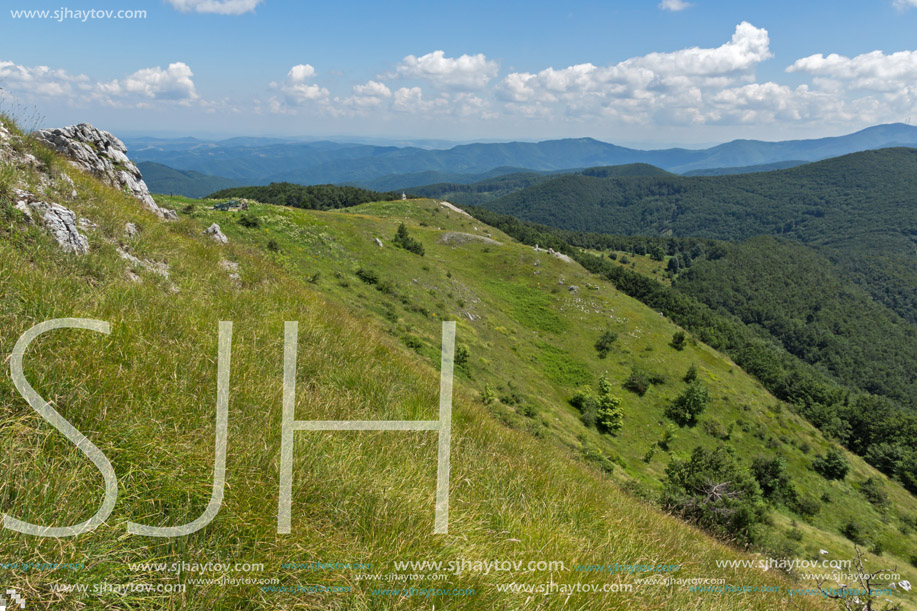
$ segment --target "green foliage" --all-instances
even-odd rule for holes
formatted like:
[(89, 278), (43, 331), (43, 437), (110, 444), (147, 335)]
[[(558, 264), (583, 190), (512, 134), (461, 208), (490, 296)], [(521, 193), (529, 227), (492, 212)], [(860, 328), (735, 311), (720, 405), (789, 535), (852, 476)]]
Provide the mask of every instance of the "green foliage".
[(356, 276), (365, 283), (371, 285), (376, 285), (380, 282), (380, 277), (378, 273), (374, 270), (360, 267), (355, 273)]
[(242, 226), (248, 228), (256, 228), (260, 227), (260, 219), (256, 216), (249, 213), (245, 213), (240, 215), (238, 219), (238, 223)]
[(463, 368), (467, 367), (470, 356), (470, 351), (464, 344), (460, 344), (455, 347), (454, 356), (454, 363), (456, 367)]
[(820, 504), (818, 500), (810, 496), (804, 495), (799, 495), (793, 508), (802, 516), (808, 519), (813, 517), (820, 511)]
[(404, 223), (401, 223), (396, 232), (393, 243), (402, 248), (420, 256), (424, 256), (424, 248), (422, 243), (410, 236)]
[(683, 331), (679, 330), (674, 333), (670, 345), (677, 350), (683, 350), (684, 346), (685, 346), (686, 336)]
[(612, 394), (612, 386), (604, 374), (599, 381), (597, 391), (587, 386), (579, 388), (570, 400), (571, 405), (580, 410), (582, 421), (588, 426), (594, 426), (601, 431), (612, 434), (618, 432), (623, 426), (623, 412), (620, 399)]
[(599, 429), (609, 433), (617, 433), (623, 426), (623, 411), (621, 407), (621, 400), (611, 394), (611, 385), (607, 378), (604, 374), (599, 381), (599, 390), (596, 410), (597, 422)]
[(849, 471), (850, 467), (848, 462), (841, 451), (832, 448), (824, 455), (816, 457), (813, 461), (812, 466), (814, 470), (827, 480), (840, 480), (844, 479)]
[(647, 391), (651, 385), (650, 377), (647, 373), (635, 365), (623, 384), (624, 388), (633, 392), (642, 397)]
[(611, 350), (614, 344), (618, 340), (618, 335), (610, 330), (606, 329), (599, 337), (595, 344), (595, 348), (598, 354), (599, 358), (605, 359)]
[(696, 422), (698, 417), (708, 406), (711, 400), (708, 388), (699, 381), (695, 381), (688, 385), (687, 389), (665, 408), (665, 415), (672, 420), (682, 426), (693, 426)]
[(765, 519), (765, 508), (760, 489), (753, 477), (739, 465), (731, 448), (720, 446), (712, 450), (696, 447), (688, 460), (673, 459), (667, 468), (662, 502), (669, 510), (722, 538), (735, 541), (740, 544), (754, 543), (758, 535), (757, 528)]
[(870, 477), (860, 484), (860, 493), (872, 504), (880, 508), (887, 508), (889, 504), (888, 496), (884, 486), (878, 478)]
[(851, 541), (858, 544), (864, 544), (866, 541), (866, 537), (863, 526), (857, 521), (853, 520), (849, 520), (841, 527), (840, 532)]
[(769, 457), (759, 456), (753, 459), (750, 469), (752, 475), (758, 483), (765, 498), (776, 503), (784, 504), (791, 507), (797, 504), (797, 493), (791, 482), (787, 469), (786, 460), (781, 456)]
[(492, 385), (488, 382), (489, 383), (485, 383), (483, 390), (481, 394), (481, 400), (484, 405), (488, 406), (493, 404), (497, 400), (497, 396), (495, 391)]
[(388, 201), (400, 199), (400, 194), (392, 193), (382, 193), (354, 187), (327, 184), (306, 186), (284, 182), (261, 186), (235, 187), (221, 190), (208, 195), (209, 199), (221, 199), (240, 198), (251, 199), (259, 202), (308, 209), (327, 210), (348, 207), (375, 201)]
[(683, 378), (685, 382), (690, 384), (696, 380), (698, 374), (698, 370), (695, 364), (692, 364), (687, 371)]

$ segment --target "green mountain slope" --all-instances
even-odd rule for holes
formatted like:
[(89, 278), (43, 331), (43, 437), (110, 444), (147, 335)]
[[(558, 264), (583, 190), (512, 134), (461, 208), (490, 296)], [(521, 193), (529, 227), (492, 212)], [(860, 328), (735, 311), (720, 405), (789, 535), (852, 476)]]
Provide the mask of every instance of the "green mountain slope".
[(843, 271), (845, 276), (861, 285), (875, 299), (883, 303), (911, 322), (917, 322), (917, 273), (911, 263), (917, 231), (917, 150), (896, 148), (858, 153), (781, 171), (713, 177), (617, 178), (600, 179), (583, 176), (565, 176), (536, 185), (487, 204), (492, 210), (560, 228), (630, 235), (705, 237), (740, 241), (760, 234), (786, 237), (821, 248)]
[(182, 171), (154, 162), (141, 162), (138, 167), (151, 192), (157, 193), (182, 195), (188, 197), (199, 198), (218, 190), (237, 186), (241, 184), (236, 180), (204, 174), (194, 171)]
[[(571, 385), (607, 369), (615, 382), (635, 359), (654, 369), (679, 371), (695, 361), (715, 393), (708, 415), (722, 419), (741, 411), (744, 424), (734, 431), (736, 447), (764, 448), (755, 433), (774, 423), (813, 454), (827, 445), (815, 431), (788, 412), (776, 413), (773, 398), (723, 358), (699, 343), (676, 353), (664, 345), (675, 326), (606, 286), (584, 288), (591, 277), (579, 267), (520, 245), (491, 230), (499, 245), (451, 234), (489, 231), (431, 203), (374, 203), (346, 214), (253, 205), (248, 223), (194, 202), (178, 222), (162, 222), (129, 197), (35, 148), (50, 173), (67, 172), (74, 186), (34, 165), (3, 165), (0, 198), (0, 353), (9, 355), (19, 335), (39, 322), (72, 316), (109, 322), (111, 335), (72, 330), (54, 332), (37, 339), (25, 356), (25, 374), (31, 385), (108, 456), (119, 479), (119, 499), (107, 523), (80, 538), (44, 539), (0, 531), (0, 556), (12, 562), (83, 563), (84, 567), (28, 571), (3, 566), (4, 583), (27, 596), (31, 609), (363, 609), (524, 607), (531, 594), (500, 592), (508, 584), (634, 584), (635, 591), (538, 596), (539, 608), (736, 608), (736, 598), (691, 592), (686, 584), (667, 586), (635, 584), (642, 575), (575, 571), (574, 565), (678, 563), (678, 578), (710, 579), (770, 590), (741, 594), (744, 609), (781, 609), (793, 583), (776, 571), (719, 567), (716, 562), (758, 559), (729, 547), (623, 491), (614, 479), (653, 488), (668, 456), (662, 453), (648, 463), (633, 460), (660, 429), (661, 403), (680, 388), (675, 376), (640, 399), (627, 396), (625, 428), (614, 438), (583, 427), (566, 400)], [(103, 496), (97, 470), (23, 401), (6, 375), (0, 378), (1, 504), (6, 514), (42, 524), (71, 524), (87, 519)], [(436, 445), (428, 432), (296, 432), (291, 535), (276, 534), (284, 321), (299, 321), (296, 415), (299, 419), (435, 419), (440, 385), (435, 365), (440, 320), (459, 319), (459, 342), (468, 352), (456, 384), (453, 424), (450, 534), (432, 535)], [(813, 558), (822, 546), (839, 559), (850, 554), (851, 544), (834, 531), (846, 518), (862, 520), (864, 536), (884, 543), (889, 560), (906, 556), (914, 541), (898, 521), (913, 510), (911, 498), (889, 483), (888, 523), (859, 497), (857, 482), (875, 473), (854, 457), (847, 481), (823, 483), (803, 466), (812, 457), (786, 444), (784, 448), (802, 487), (829, 492), (832, 506), (796, 528), (803, 536), (799, 553)], [(564, 561), (566, 570), (458, 574), (409, 582), (412, 586), (475, 589), (471, 596), (385, 594), (355, 570), (310, 571), (287, 563), (372, 563), (372, 573), (401, 574), (393, 562), (477, 560)], [(221, 510), (211, 524), (187, 537), (160, 539), (126, 534), (126, 521), (163, 526), (187, 523), (200, 515), (210, 498), (213, 472), (217, 321), (233, 321), (226, 491)], [(88, 220), (89, 254), (70, 255), (12, 205), (15, 185), (38, 186)], [(264, 572), (205, 574), (156, 568), (192, 563), (263, 564)], [(621, 325), (620, 347), (604, 361), (592, 357), (593, 334), (609, 325)], [(612, 478), (583, 460), (582, 438), (622, 460)], [(427, 249), (423, 261), (390, 243), (401, 220)], [(188, 588), (176, 595), (94, 588), (105, 583)], [(479, 383), (491, 378), (507, 399), (485, 406), (475, 399)], [(670, 443), (675, 453), (714, 439), (692, 428)], [(203, 233), (214, 220), (222, 223), (229, 241), (222, 245)], [(819, 597), (804, 596), (795, 601), (803, 609), (829, 608)], [(789, 515), (776, 511), (774, 532), (793, 528)], [(580, 293), (560, 292), (559, 276), (581, 285)], [(380, 274), (372, 286), (355, 274), (362, 268)], [(84, 585), (88, 592), (51, 588)]]
[[(260, 218), (257, 229), (231, 223), (231, 216), (197, 207), (193, 214), (203, 226), (220, 219), (231, 240), (265, 248), (273, 239), (277, 258), (291, 275), (307, 279), (326, 296), (375, 318), (390, 336), (432, 364), (438, 357), (438, 321), (447, 317), (459, 319), (459, 342), (468, 358), (460, 369), (461, 381), (502, 425), (556, 445), (569, 454), (612, 469), (612, 479), (643, 496), (658, 498), (668, 463), (700, 446), (711, 450), (723, 442), (736, 448), (744, 466), (763, 456), (782, 456), (800, 494), (819, 506), (815, 516), (804, 517), (794, 508), (777, 504), (770, 509), (773, 525), (762, 530), (760, 544), (800, 557), (816, 557), (822, 548), (841, 556), (850, 544), (839, 533), (853, 523), (879, 541), (886, 554), (908, 559), (915, 542), (906, 524), (917, 505), (912, 496), (858, 459), (849, 457), (856, 470), (843, 483), (829, 482), (812, 470), (813, 461), (834, 444), (725, 358), (693, 340), (681, 351), (668, 344), (679, 328), (646, 306), (618, 292), (577, 265), (513, 242), (508, 236), (433, 202), (397, 202), (365, 204), (345, 211), (323, 213), (254, 206), (250, 213)], [(624, 427), (616, 436), (583, 426), (578, 410), (568, 403), (580, 386), (594, 384), (605, 373), (624, 408)], [(665, 410), (687, 386), (681, 378), (695, 364), (703, 382), (713, 390), (713, 401), (697, 426), (677, 428), (673, 440), (660, 444), (672, 429)], [(892, 510), (875, 508), (858, 490), (869, 477), (879, 478), (893, 495)], [(401, 222), (424, 247), (423, 258), (397, 247), (392, 241)], [(625, 388), (635, 368), (656, 381), (642, 397)], [(601, 359), (593, 346), (605, 329), (619, 336), (609, 356)]]

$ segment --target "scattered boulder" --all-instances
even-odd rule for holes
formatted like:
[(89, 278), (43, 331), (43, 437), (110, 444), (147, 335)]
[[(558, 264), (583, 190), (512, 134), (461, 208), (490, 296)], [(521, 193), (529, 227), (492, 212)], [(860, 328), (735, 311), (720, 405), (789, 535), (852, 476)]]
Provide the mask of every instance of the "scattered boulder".
[(100, 130), (86, 123), (62, 128), (39, 130), (34, 133), (35, 138), (67, 157), (73, 165), (93, 174), (111, 186), (127, 191), (141, 202), (143, 206), (161, 218), (169, 220), (177, 220), (177, 212), (159, 207), (154, 201), (136, 165), (128, 158), (126, 146), (111, 133)]
[(124, 233), (125, 237), (129, 239), (134, 237), (138, 235), (139, 231), (138, 227), (133, 223), (129, 222), (125, 224)]
[(377, 245), (381, 248), (383, 248), (383, 244), (381, 240), (378, 238), (374, 238), (375, 241)]
[(204, 234), (209, 236), (216, 241), (221, 244), (226, 244), (228, 241), (227, 237), (223, 234), (220, 227), (217, 223), (214, 223), (204, 231)]
[(30, 221), (38, 223), (54, 237), (64, 252), (74, 253), (80, 255), (87, 254), (89, 250), (89, 242), (87, 237), (79, 231), (76, 215), (73, 211), (56, 203), (42, 201), (32, 193), (16, 189), (14, 191), (15, 207), (24, 213)]

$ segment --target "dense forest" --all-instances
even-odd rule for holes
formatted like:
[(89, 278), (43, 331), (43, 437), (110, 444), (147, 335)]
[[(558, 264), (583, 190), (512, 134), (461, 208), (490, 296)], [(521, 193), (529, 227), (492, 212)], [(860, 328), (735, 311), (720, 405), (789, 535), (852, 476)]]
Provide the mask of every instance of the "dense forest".
[[(913, 348), (903, 344), (911, 340), (913, 329), (908, 325), (888, 338), (877, 337), (903, 322), (888, 311), (879, 315), (875, 321), (859, 322), (856, 308), (872, 307), (864, 293), (848, 286), (835, 297), (818, 292), (840, 281), (835, 277), (818, 282), (809, 299), (793, 303), (789, 311), (777, 313), (782, 299), (788, 299), (799, 287), (784, 292), (777, 285), (769, 287), (777, 296), (749, 297), (748, 276), (762, 270), (742, 270), (742, 262), (762, 249), (772, 248), (780, 243), (752, 242), (745, 253), (743, 247), (700, 240), (652, 240), (672, 257), (694, 252), (691, 269), (698, 269), (696, 285), (686, 288), (693, 280), (690, 272), (670, 286), (603, 256), (586, 253), (570, 244), (571, 237), (594, 246), (596, 236), (556, 230), (477, 207), (467, 207), (469, 213), (526, 244), (549, 246), (574, 258), (587, 269), (608, 279), (621, 291), (656, 309), (713, 347), (730, 355), (738, 365), (753, 375), (778, 398), (789, 403), (816, 426), (917, 495), (917, 412), (888, 396), (876, 395), (870, 390), (906, 394), (914, 381), (906, 366)], [(818, 273), (817, 264), (831, 265), (816, 257), (814, 267), (793, 268), (799, 252), (791, 252), (774, 256), (780, 265), (768, 269), (774, 283), (790, 282), (794, 273), (804, 273), (799, 286)], [(882, 355), (900, 350), (901, 354), (892, 356), (888, 370), (876, 374), (889, 377), (889, 389), (870, 388), (869, 371), (885, 370), (885, 365), (868, 363), (869, 353)], [(791, 353), (809, 332), (815, 334), (812, 352)], [(646, 250), (644, 238), (608, 238), (609, 242), (616, 240)], [(722, 291), (726, 302), (709, 305), (700, 300)], [(798, 324), (799, 317), (811, 315), (815, 324), (812, 331)], [(735, 256), (737, 270), (720, 271)], [(862, 324), (862, 332), (851, 332), (850, 325)], [(838, 337), (829, 343), (824, 340), (836, 332)], [(823, 302), (823, 315), (813, 300)], [(843, 377), (859, 367), (854, 378)], [(736, 313), (749, 317), (747, 325)], [(727, 311), (726, 304), (735, 307), (736, 312)], [(852, 357), (844, 351), (854, 349)], [(845, 358), (859, 359), (855, 364)], [(874, 312), (861, 312), (864, 317)]]
[[(483, 205), (487, 202), (557, 178), (558, 173), (538, 172), (517, 172), (466, 184), (450, 183), (440, 183), (410, 188), (411, 193), (417, 196), (448, 200), (453, 203), (464, 205)], [(564, 175), (571, 174), (601, 178), (631, 176), (674, 176), (667, 171), (645, 163), (635, 163), (622, 165), (590, 168), (574, 172), (564, 172)]]
[(306, 186), (282, 182), (263, 186), (238, 187), (220, 190), (207, 197), (214, 199), (241, 198), (251, 199), (260, 202), (308, 209), (325, 210), (348, 207), (375, 201), (387, 201), (400, 199), (401, 195), (392, 192), (384, 193), (348, 186), (329, 185), (316, 185)]
[(737, 241), (760, 235), (775, 235), (817, 247), (838, 266), (845, 277), (863, 287), (870, 295), (912, 323), (917, 321), (917, 268), (912, 264), (917, 235), (917, 149), (894, 148), (857, 153), (785, 170), (759, 173), (706, 177), (596, 177), (579, 174), (561, 176), (485, 204), (488, 209), (557, 228), (624, 235), (665, 236), (687, 236)]

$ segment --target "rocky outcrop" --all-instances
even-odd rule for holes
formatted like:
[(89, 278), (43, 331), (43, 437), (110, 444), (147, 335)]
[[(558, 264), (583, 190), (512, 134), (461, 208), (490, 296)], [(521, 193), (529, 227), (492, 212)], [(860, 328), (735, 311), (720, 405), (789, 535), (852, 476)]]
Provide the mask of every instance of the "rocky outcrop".
[(74, 212), (67, 208), (58, 204), (43, 201), (32, 193), (18, 189), (14, 190), (15, 207), (21, 211), (33, 222), (41, 224), (56, 240), (64, 251), (81, 255), (89, 253), (89, 242), (87, 237), (79, 231), (77, 218)]
[(161, 218), (169, 220), (177, 220), (177, 212), (159, 207), (152, 198), (138, 168), (128, 157), (125, 145), (111, 133), (97, 129), (91, 125), (83, 123), (78, 125), (61, 128), (34, 131), (34, 137), (68, 158), (73, 165), (91, 173), (110, 185), (128, 192), (140, 201), (143, 206)]
[(219, 225), (216, 223), (214, 223), (204, 231), (205, 235), (209, 235), (213, 239), (219, 243), (224, 244), (228, 242), (227, 238), (222, 232)]

